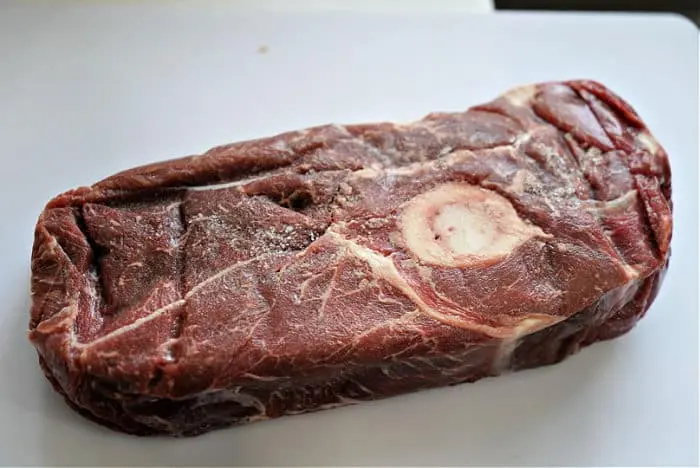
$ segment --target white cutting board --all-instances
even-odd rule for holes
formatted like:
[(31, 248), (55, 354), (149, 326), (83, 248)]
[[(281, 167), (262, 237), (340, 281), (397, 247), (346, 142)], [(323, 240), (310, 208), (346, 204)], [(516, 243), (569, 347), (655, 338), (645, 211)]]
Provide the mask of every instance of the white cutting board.
[[(690, 465), (698, 463), (698, 52), (698, 35), (691, 23), (674, 16), (467, 15), (459, 12), (363, 13), (245, 13), (224, 2), (24, 3), (9, 2), (0, 6), (0, 211), (2, 215), (0, 297), (4, 306), (0, 319), (0, 464), (139, 465), (602, 465)], [(492, 98), (509, 87), (527, 82), (586, 77), (600, 80), (632, 103), (666, 148), (672, 160), (676, 221), (671, 268), (656, 304), (635, 330), (622, 338), (594, 346), (556, 366), (345, 408), (249, 425), (186, 440), (141, 439), (106, 430), (75, 415), (50, 388), (39, 371), (34, 353), (25, 338), (28, 310), (29, 262), (33, 225), (44, 203), (56, 193), (140, 163), (202, 151), (214, 145), (322, 123), (416, 119), (433, 110), (460, 110)]]

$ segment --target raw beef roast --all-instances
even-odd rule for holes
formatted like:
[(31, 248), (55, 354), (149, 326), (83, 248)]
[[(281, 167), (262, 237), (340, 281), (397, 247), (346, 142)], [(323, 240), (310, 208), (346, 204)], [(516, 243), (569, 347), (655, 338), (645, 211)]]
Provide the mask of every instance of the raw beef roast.
[(46, 376), (74, 409), (97, 422), (132, 434), (189, 436), (230, 425), (349, 404), (427, 388), (468, 382), (505, 372), (555, 363), (596, 341), (613, 338), (630, 330), (653, 302), (667, 266), (672, 228), (671, 183), (668, 157), (632, 108), (603, 85), (588, 80), (523, 86), (465, 112), (431, 114), (411, 124), (328, 125), (215, 148), (206, 153), (127, 170), (88, 187), (69, 191), (50, 201), (37, 222), (32, 257), (32, 306), (29, 336)]

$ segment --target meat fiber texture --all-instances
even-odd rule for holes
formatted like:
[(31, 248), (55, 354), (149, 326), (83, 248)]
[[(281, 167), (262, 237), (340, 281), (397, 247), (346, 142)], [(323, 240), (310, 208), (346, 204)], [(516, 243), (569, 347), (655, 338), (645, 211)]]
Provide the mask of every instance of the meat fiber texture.
[(525, 85), (464, 112), (436, 113), (410, 124), (326, 125), (218, 147), (200, 155), (141, 166), (51, 199), (37, 221), (32, 256), (32, 304), (29, 336), (47, 378), (73, 409), (99, 423), (131, 434), (191, 436), (226, 426), (370, 400), (428, 388), (469, 382), (506, 372), (556, 363), (587, 345), (621, 335), (631, 329), (653, 302), (668, 264), (672, 224), (671, 183), (668, 157), (631, 106), (602, 85), (588, 80)]

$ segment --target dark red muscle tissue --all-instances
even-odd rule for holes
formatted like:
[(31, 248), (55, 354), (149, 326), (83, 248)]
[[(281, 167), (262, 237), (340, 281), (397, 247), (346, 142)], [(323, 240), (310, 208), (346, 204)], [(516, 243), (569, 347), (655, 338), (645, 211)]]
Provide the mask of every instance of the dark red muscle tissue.
[(32, 258), (32, 305), (29, 335), (48, 379), (74, 409), (97, 422), (132, 434), (194, 435), (225, 426), (475, 380), (509, 371), (555, 363), (596, 341), (613, 338), (630, 330), (654, 300), (668, 262), (672, 227), (671, 184), (668, 158), (632, 108), (604, 86), (587, 80), (523, 86), (465, 112), (432, 114), (411, 124), (328, 125), (215, 148), (203, 154), (134, 168), (51, 199), (37, 222)]

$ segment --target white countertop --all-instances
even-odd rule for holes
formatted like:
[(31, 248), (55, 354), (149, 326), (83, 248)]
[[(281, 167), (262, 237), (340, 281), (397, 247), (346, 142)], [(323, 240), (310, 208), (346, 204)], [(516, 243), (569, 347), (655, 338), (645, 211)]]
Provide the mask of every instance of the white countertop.
[[(457, 10), (399, 13), (386, 11), (289, 11), (279, 5), (257, 14), (230, 2), (4, 2), (0, 8), (0, 144), (3, 227), (0, 293), (5, 307), (0, 320), (0, 464), (139, 465), (517, 465), (692, 465), (698, 463), (698, 94), (697, 33), (688, 22), (671, 16), (502, 14), (472, 15)], [(431, 111), (458, 110), (490, 99), (511, 86), (534, 81), (589, 77), (600, 80), (632, 103), (670, 154), (674, 178), (675, 226), (671, 267), (656, 303), (639, 325), (625, 337), (593, 346), (558, 365), (449, 388), (427, 391), (367, 404), (249, 425), (186, 440), (140, 439), (108, 431), (77, 416), (56, 396), (41, 374), (25, 334), (28, 318), (28, 277), (33, 225), (44, 203), (55, 194), (136, 164), (199, 152), (217, 144), (325, 123), (416, 119)]]

